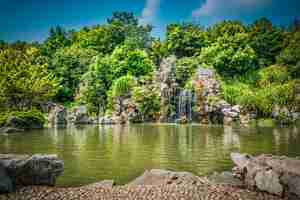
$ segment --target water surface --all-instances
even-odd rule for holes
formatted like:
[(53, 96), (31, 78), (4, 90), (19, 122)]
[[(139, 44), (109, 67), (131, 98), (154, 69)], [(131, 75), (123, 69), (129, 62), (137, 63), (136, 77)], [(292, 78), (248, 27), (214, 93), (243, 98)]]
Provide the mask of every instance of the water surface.
[(58, 185), (63, 186), (74, 186), (96, 182), (105, 179), (111, 179), (115, 180), (117, 184), (123, 184), (128, 182), (141, 174), (147, 169), (159, 168), (180, 171), (188, 171), (198, 175), (206, 175), (216, 171), (221, 171), (228, 170), (232, 167), (232, 163), (230, 159), (230, 152), (234, 151), (251, 153), (255, 155), (263, 153), (269, 153), (279, 155), (300, 156), (300, 128), (236, 128), (217, 126), (183, 125), (167, 124), (140, 124), (142, 125), (118, 126), (94, 126), (72, 127), (65, 129), (51, 129), (37, 130), (24, 133), (5, 136), (0, 136), (0, 153), (34, 154), (34, 153), (57, 154), (65, 163), (65, 174), (58, 179)]

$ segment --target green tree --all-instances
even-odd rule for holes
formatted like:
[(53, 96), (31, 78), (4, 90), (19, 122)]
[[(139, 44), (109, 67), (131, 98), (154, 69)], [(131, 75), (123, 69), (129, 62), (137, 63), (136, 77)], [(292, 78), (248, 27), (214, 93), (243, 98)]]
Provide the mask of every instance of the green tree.
[(195, 53), (199, 53), (204, 46), (205, 48), (208, 44), (208, 38), (206, 33), (202, 28), (197, 25), (192, 24), (188, 23), (189, 24), (171, 24), (167, 26), (166, 41), (167, 48), (169, 52), (169, 54), (174, 54), (178, 57), (189, 57), (195, 55)]
[(142, 115), (142, 121), (150, 121), (157, 120), (159, 115), (160, 109), (160, 102), (161, 104), (160, 97), (160, 93), (158, 89), (153, 85), (145, 85), (141, 86), (133, 87), (132, 98), (139, 111)]
[(96, 113), (98, 117), (100, 113), (104, 114), (106, 110), (107, 98), (107, 92), (112, 84), (112, 75), (110, 59), (108, 56), (104, 57), (98, 56), (90, 66), (88, 71), (82, 76), (79, 94), (77, 98), (80, 102), (87, 105), (88, 109), (91, 113)]
[(0, 95), (2, 99), (9, 108), (24, 109), (29, 109), (45, 101), (49, 100), (56, 93), (58, 84), (56, 80), (52, 74), (47, 70), (47, 63), (40, 64), (35, 61), (40, 55), (38, 49), (30, 47), (22, 51), (16, 49), (10, 48), (4, 50), (0, 50), (0, 83), (1, 87), (0, 91)]
[(51, 62), (51, 70), (56, 77), (59, 81), (61, 87), (60, 88), (57, 94), (56, 99), (61, 102), (69, 101), (73, 101), (80, 82), (81, 76), (87, 71), (92, 59), (97, 53), (96, 51), (90, 49), (86, 49), (80, 48), (74, 45), (63, 48), (59, 50), (55, 53)]
[(48, 37), (41, 48), (43, 55), (50, 57), (59, 49), (67, 46), (70, 45), (70, 41), (68, 37), (68, 34), (66, 30), (59, 26), (54, 27), (56, 28), (51, 28), (49, 32), (49, 36)]
[(293, 77), (300, 77), (300, 31), (296, 31), (298, 32), (291, 33), (291, 36), (288, 41), (287, 45), (280, 54), (277, 59), (280, 64), (287, 65), (288, 67), (288, 69)]
[(152, 72), (154, 67), (152, 62), (145, 51), (141, 50), (133, 50), (129, 49), (125, 46), (122, 46), (115, 49), (111, 56), (112, 68), (114, 76), (115, 79), (128, 74), (137, 77), (143, 76), (148, 74)]
[(283, 46), (284, 35), (282, 30), (272, 25), (272, 22), (265, 18), (261, 18), (263, 19), (258, 20), (252, 25), (250, 26), (249, 31), (250, 41), (250, 45), (255, 51), (257, 55), (259, 62), (260, 66), (268, 66), (274, 64), (276, 61), (276, 57), (280, 52), (282, 50)]
[(133, 76), (129, 75), (125, 75), (115, 80), (111, 88), (111, 95), (110, 104), (112, 105), (117, 104), (119, 109), (117, 112), (120, 114), (123, 112), (123, 102), (126, 98), (130, 97), (131, 93), (131, 89), (135, 86), (136, 82)]
[(257, 57), (255, 51), (248, 45), (249, 37), (247, 33), (238, 33), (232, 36), (228, 35), (224, 35), (223, 37), (219, 37), (216, 42), (215, 42), (210, 46), (203, 49), (199, 58), (201, 62), (205, 63), (205, 64), (213, 66), (218, 72), (225, 76), (237, 76), (242, 75), (252, 70), (256, 70), (258, 67), (257, 61)]

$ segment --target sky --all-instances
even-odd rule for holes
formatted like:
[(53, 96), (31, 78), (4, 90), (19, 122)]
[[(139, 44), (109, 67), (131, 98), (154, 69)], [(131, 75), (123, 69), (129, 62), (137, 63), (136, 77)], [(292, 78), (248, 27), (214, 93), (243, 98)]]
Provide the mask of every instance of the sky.
[(223, 20), (239, 20), (245, 23), (250, 23), (261, 17), (267, 17), (274, 23), (278, 25), (288, 25), (296, 18), (300, 19), (300, 0), (0, 0), (0, 40), (11, 42), (18, 40), (27, 41), (43, 41), (47, 37), (50, 27), (59, 25), (67, 29), (78, 29), (84, 26), (88, 26), (105, 23), (107, 18), (111, 16), (114, 11), (126, 11), (133, 12), (139, 19), (141, 23), (148, 23), (154, 25), (153, 35), (159, 37), (164, 37), (166, 25), (170, 23), (185, 22), (196, 22), (204, 26), (208, 26)]

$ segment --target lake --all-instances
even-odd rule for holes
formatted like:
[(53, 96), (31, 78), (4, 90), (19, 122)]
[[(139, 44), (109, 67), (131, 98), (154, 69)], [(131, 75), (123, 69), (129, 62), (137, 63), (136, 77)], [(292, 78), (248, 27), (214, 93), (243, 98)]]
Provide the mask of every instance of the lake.
[(200, 176), (210, 174), (216, 171), (230, 170), (233, 165), (230, 159), (230, 152), (246, 152), (254, 155), (265, 153), (279, 155), (285, 155), (293, 157), (300, 156), (300, 127), (288, 128), (237, 128), (218, 126), (185, 125), (169, 124), (138, 124), (140, 125), (118, 126), (91, 126), (71, 127), (64, 129), (48, 129), (29, 131), (24, 133), (8, 135), (9, 136), (0, 135), (0, 153), (33, 154), (37, 153), (56, 154), (65, 161), (65, 170), (64, 175), (59, 178), (57, 184), (60, 186), (76, 186), (96, 182), (105, 179), (111, 179), (115, 180), (117, 184), (124, 184), (134, 179), (148, 169), (158, 168), (179, 171), (188, 171)]

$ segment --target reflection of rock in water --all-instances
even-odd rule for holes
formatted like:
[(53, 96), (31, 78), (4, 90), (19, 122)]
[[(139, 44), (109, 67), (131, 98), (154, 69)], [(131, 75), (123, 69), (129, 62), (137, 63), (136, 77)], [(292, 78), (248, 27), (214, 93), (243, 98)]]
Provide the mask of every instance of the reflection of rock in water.
[(230, 148), (234, 147), (236, 148), (240, 148), (240, 139), (238, 133), (234, 131), (234, 129), (230, 126), (225, 126), (224, 129), (223, 144), (225, 148)]

